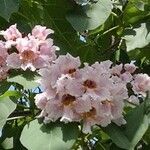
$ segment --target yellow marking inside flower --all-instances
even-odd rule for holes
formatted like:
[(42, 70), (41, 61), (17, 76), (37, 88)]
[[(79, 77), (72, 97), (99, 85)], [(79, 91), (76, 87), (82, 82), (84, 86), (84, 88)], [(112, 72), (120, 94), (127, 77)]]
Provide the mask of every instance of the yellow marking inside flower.
[(110, 100), (105, 100), (101, 102), (103, 105), (109, 105), (113, 106), (114, 105), (112, 101)]
[(91, 89), (97, 88), (96, 87), (96, 83), (94, 81), (90, 80), (85, 80), (87, 81), (84, 81), (83, 85), (88, 88)]
[(62, 96), (62, 101), (63, 105), (67, 106), (72, 104), (76, 99), (75, 96), (69, 95), (70, 94), (66, 94)]
[(96, 109), (94, 107), (88, 112), (86, 112), (82, 114), (83, 116), (83, 118), (93, 118), (91, 119), (95, 118), (96, 113)]
[(76, 70), (74, 67), (73, 69), (69, 69), (68, 73), (71, 74), (72, 74), (77, 71)]
[(36, 55), (33, 51), (29, 50), (26, 50), (21, 53), (21, 58), (23, 61), (24, 62), (32, 61), (36, 59), (37, 57), (37, 53)]

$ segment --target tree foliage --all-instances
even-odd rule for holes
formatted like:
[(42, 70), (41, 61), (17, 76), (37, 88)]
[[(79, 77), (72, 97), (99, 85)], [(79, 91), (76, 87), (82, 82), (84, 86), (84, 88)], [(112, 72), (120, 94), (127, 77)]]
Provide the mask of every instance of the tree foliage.
[[(150, 0), (0, 0), (0, 30), (5, 30), (11, 25), (16, 23), (22, 33), (28, 34), (35, 25), (43, 25), (53, 29), (55, 33), (53, 36), (55, 45), (59, 46), (61, 50), (57, 52), (59, 55), (68, 53), (68, 52), (74, 56), (79, 56), (82, 63), (86, 62), (91, 64), (97, 61), (111, 60), (114, 64), (134, 62), (139, 68), (139, 72), (150, 74)], [(88, 150), (119, 150), (124, 149), (128, 150), (141, 149), (147, 150), (150, 149), (150, 129), (149, 125), (150, 121), (150, 98), (148, 93), (145, 101), (141, 101), (140, 105), (136, 107), (131, 104), (124, 111), (124, 115), (127, 121), (126, 125), (119, 127), (112, 123), (106, 127), (97, 126), (93, 129), (91, 134), (85, 134), (81, 132), (82, 126), (76, 123), (63, 124), (58, 121), (44, 125), (38, 122), (37, 117), (40, 111), (35, 107), (34, 98), (37, 93), (41, 93), (43, 89), (39, 85), (36, 81), (40, 77), (37, 73), (29, 71), (24, 71), (17, 69), (19, 70), (12, 70), (9, 76), (4, 80), (0, 82), (0, 130), (1, 134), (0, 139), (0, 149), (21, 150), (41, 150), (64, 150), (71, 149), (75, 150), (79, 149)]]

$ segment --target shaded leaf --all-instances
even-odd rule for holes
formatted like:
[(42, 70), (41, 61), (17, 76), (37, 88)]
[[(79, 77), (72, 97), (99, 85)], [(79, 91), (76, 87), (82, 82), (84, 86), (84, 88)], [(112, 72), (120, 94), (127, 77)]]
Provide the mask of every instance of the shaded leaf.
[(124, 133), (124, 130), (117, 126), (118, 125), (112, 124), (110, 125), (108, 125), (104, 130), (110, 137), (115, 144), (119, 147), (125, 149), (127, 149), (128, 150), (130, 146), (130, 141), (129, 140)]
[(20, 0), (0, 0), (0, 16), (4, 18), (8, 21), (9, 21), (9, 19), (12, 13), (17, 12), (19, 8), (19, 4)]
[(17, 126), (13, 126), (15, 125), (11, 122), (12, 123), (8, 122), (7, 122), (3, 128), (2, 132), (2, 136), (0, 138), (0, 142), (2, 146), (2, 147), (6, 149), (6, 148), (11, 147), (13, 146), (13, 150), (27, 150), (27, 149), (23, 147), (19, 140), (20, 138), (21, 133), (23, 128), (26, 123), (27, 122), (23, 122), (23, 120), (17, 120), (18, 123)]
[[(105, 56), (101, 56), (101, 53), (97, 46), (92, 42), (91, 41), (83, 42), (80, 39), (80, 37), (70, 24), (66, 19), (66, 13), (71, 9), (73, 9), (68, 0), (50, 0), (52, 1), (47, 0), (45, 3), (42, 1), (44, 17), (43, 21), (46, 26), (51, 28), (55, 31), (54, 38), (55, 45), (59, 46), (60, 48), (59, 54), (66, 54), (67, 52), (73, 55), (74, 56), (80, 56), (81, 61), (84, 62), (93, 63), (102, 59), (106, 59), (106, 57)], [(56, 13), (60, 11), (61, 9), (61, 13)]]
[(122, 128), (114, 124), (112, 124), (105, 128), (104, 130), (111, 138), (114, 143), (121, 148), (123, 148), (129, 150), (134, 150), (134, 149), (137, 144), (141, 139), (147, 130), (149, 125), (149, 117), (146, 113), (145, 109), (145, 103), (142, 103), (142, 104), (135, 108), (130, 111), (125, 117), (127, 124), (124, 126)]
[(123, 16), (123, 20), (126, 26), (129, 26), (130, 24), (134, 25), (135, 24), (142, 23), (144, 19), (144, 23), (147, 19), (148, 21), (148, 19), (150, 15), (150, 11), (146, 9), (146, 6), (148, 6), (144, 4), (146, 3), (140, 0), (138, 0), (138, 3), (137, 0), (132, 0), (129, 2), (128, 3), (124, 11)]
[(146, 144), (150, 145), (150, 125), (149, 127), (143, 138), (146, 143)]
[(126, 118), (127, 122), (126, 126), (125, 133), (130, 141), (131, 143), (129, 149), (132, 150), (133, 150), (136, 145), (141, 139), (147, 130), (149, 125), (149, 119), (147, 115), (145, 113), (145, 108), (143, 103), (142, 105), (134, 109), (130, 112), (127, 114)]
[(4, 94), (10, 87), (12, 85), (10, 83), (6, 81), (2, 81), (1, 83), (0, 81), (0, 95)]

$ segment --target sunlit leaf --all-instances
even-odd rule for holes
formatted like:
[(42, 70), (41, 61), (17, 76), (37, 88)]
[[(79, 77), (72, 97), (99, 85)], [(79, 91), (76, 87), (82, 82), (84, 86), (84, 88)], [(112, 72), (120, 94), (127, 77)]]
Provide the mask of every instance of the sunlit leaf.
[(35, 77), (34, 80), (30, 80), (26, 78), (21, 75), (19, 75), (8, 79), (9, 82), (14, 82), (19, 84), (23, 86), (25, 90), (26, 89), (31, 89), (35, 88), (39, 86), (39, 85), (40, 84), (35, 81), (38, 80), (38, 77)]
[(127, 51), (134, 50), (136, 48), (140, 48), (144, 47), (150, 43), (150, 32), (149, 23), (142, 23), (142, 24), (134, 28), (128, 28), (125, 30), (125, 34), (123, 38), (124, 40), (125, 38), (127, 49)]
[(30, 124), (25, 126), (22, 132), (21, 139), (20, 137), (21, 142), (24, 146), (30, 150), (35, 150), (39, 149), (48, 150), (69, 150), (73, 145), (75, 141), (78, 136), (78, 129), (76, 125), (74, 124), (60, 124), (54, 123), (47, 125), (39, 124), (37, 120), (33, 120), (35, 121), (30, 122)]
[(107, 19), (111, 13), (112, 5), (111, 0), (100, 0), (96, 3), (91, 5), (87, 5), (80, 8), (74, 10), (67, 15), (67, 19), (76, 30), (82, 32), (86, 30), (92, 30), (103, 24)]
[(2, 99), (0, 97), (0, 128), (1, 130), (6, 122), (8, 116), (15, 110), (16, 106), (16, 104), (11, 101), (8, 97), (6, 97)]

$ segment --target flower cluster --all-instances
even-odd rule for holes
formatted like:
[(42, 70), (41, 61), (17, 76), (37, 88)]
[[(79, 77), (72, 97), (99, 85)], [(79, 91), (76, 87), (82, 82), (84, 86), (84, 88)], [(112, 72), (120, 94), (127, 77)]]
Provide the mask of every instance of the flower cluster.
[(127, 101), (134, 104), (139, 104), (139, 98), (144, 97), (146, 92), (150, 90), (150, 77), (146, 74), (141, 73), (137, 74), (135, 72), (137, 68), (133, 63), (116, 65), (114, 66), (112, 62), (108, 60), (100, 63), (96, 62), (92, 65), (85, 63), (83, 68), (81, 66), (80, 57), (74, 57), (69, 54), (61, 55), (57, 58), (56, 53), (59, 48), (53, 45), (53, 39), (47, 37), (55, 31), (39, 25), (38, 25), (33, 28), (31, 33), (24, 35), (20, 33), (15, 24), (11, 26), (5, 31), (1, 31), (0, 33), (3, 37), (3, 40), (0, 40), (0, 81), (6, 78), (9, 69), (21, 69), (25, 70), (29, 68), (32, 72), (39, 68), (39, 73), (42, 77), (39, 81), (45, 92), (35, 95), (35, 101), (36, 105), (41, 111), (40, 117), (43, 117), (45, 123), (49, 123), (51, 121), (55, 121), (59, 119), (64, 122), (83, 122), (83, 132), (87, 133), (91, 132), (91, 127), (94, 125), (100, 125), (104, 127), (113, 122), (119, 125), (125, 124), (126, 122), (123, 116), (123, 110)]
[(17, 29), (16, 24), (11, 26), (7, 29), (8, 30), (2, 31), (0, 33), (3, 37), (4, 41), (0, 41), (0, 56), (1, 60), (0, 63), (1, 67), (0, 74), (0, 79), (5, 73), (5, 77), (7, 72), (9, 67), (9, 69), (20, 69), (20, 68), (24, 70), (29, 69), (32, 71), (34, 71), (41, 68), (46, 67), (54, 60), (56, 59), (56, 56), (55, 51), (60, 49), (59, 48), (53, 45), (53, 41), (51, 38), (47, 38), (50, 34), (54, 33), (54, 31), (45, 27), (38, 25), (35, 26), (32, 30), (32, 32), (27, 35), (21, 34), (19, 30)]
[[(59, 119), (64, 122), (83, 122), (83, 132), (87, 133), (91, 131), (91, 127), (94, 125), (100, 125), (104, 127), (113, 122), (119, 125), (125, 124), (126, 122), (123, 117), (123, 109), (125, 105), (125, 101), (127, 100), (133, 103), (138, 104), (139, 102), (138, 97), (142, 96), (146, 91), (150, 89), (150, 77), (145, 74), (134, 74), (136, 67), (134, 64), (122, 64), (114, 66), (111, 61), (97, 62), (91, 66), (85, 63), (83, 68), (80, 68), (81, 63), (79, 57), (75, 58), (69, 54), (65, 55), (61, 55), (48, 67), (40, 70), (39, 72), (41, 76), (40, 83), (44, 89), (44, 92), (35, 96), (35, 102), (37, 107), (42, 110), (40, 116), (44, 118), (45, 123)], [(130, 94), (128, 91), (127, 84), (130, 84), (132, 92)]]

